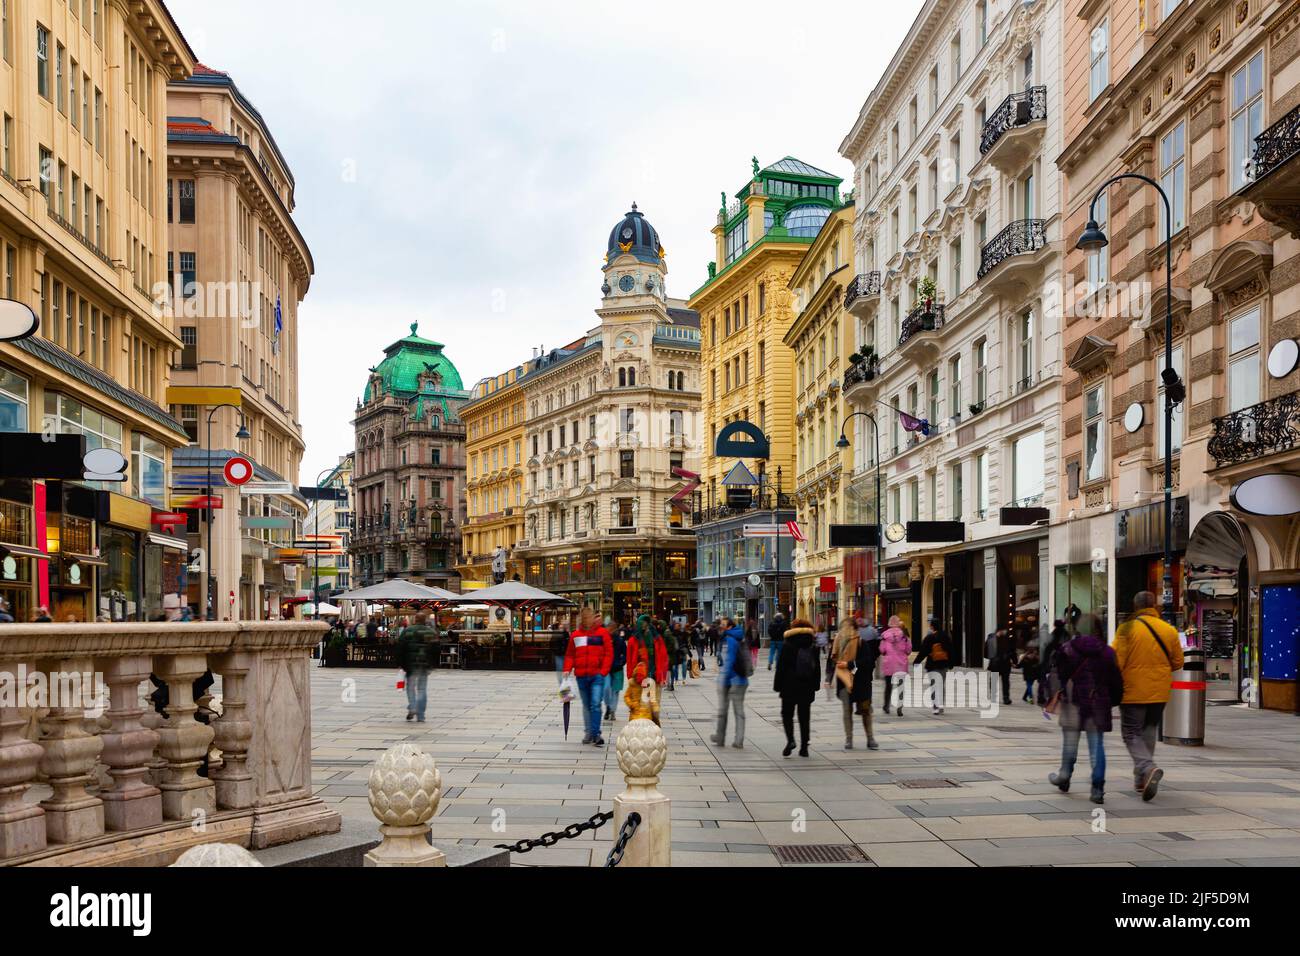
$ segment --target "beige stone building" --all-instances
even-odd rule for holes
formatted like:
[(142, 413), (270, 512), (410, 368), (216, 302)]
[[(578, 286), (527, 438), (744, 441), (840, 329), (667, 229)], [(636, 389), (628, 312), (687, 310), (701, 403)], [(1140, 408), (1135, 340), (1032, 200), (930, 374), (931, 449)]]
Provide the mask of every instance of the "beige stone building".
[[(191, 447), (177, 452), (172, 478), (173, 506), (183, 509), (207, 488), (210, 455), (213, 495), (218, 498), (210, 555), (216, 616), (247, 620), (286, 615), (284, 602), (306, 598), (305, 557), (294, 545), (308, 508), (296, 489), (304, 446), (298, 409), (298, 308), (309, 287), (314, 267), (309, 249), (294, 220), (294, 177), (264, 118), (227, 74), (198, 64), (192, 76), (166, 86), (168, 151), (165, 194), (159, 194), (159, 214), (164, 203), (169, 236), (164, 293), (180, 344), (171, 374), (173, 386), (230, 389), (237, 399), (198, 392), (172, 394), (172, 412), (190, 435)], [(289, 482), (291, 492), (247, 494), (225, 483), (221, 467), (236, 452), (255, 465), (254, 482)], [(189, 509), (192, 546), (207, 549), (209, 540), (203, 512)], [(198, 576), (189, 597), (196, 611), (205, 605)], [(236, 438), (242, 422), (249, 437)]]
[(856, 319), (844, 310), (846, 289), (855, 276), (852, 262), (854, 205), (850, 199), (828, 217), (788, 283), (798, 312), (782, 342), (795, 352), (795, 471), (793, 491), (800, 528), (806, 540), (793, 546), (794, 615), (834, 626), (840, 613), (862, 608), (861, 595), (846, 590), (844, 550), (829, 546), (830, 524), (874, 521), (848, 493), (848, 479), (853, 473), (853, 450), (836, 447), (849, 410), (842, 396), (842, 375), (856, 349)]
[(458, 569), (463, 589), (473, 589), (493, 584), (493, 565), (499, 549), (503, 549), (505, 579), (524, 578), (523, 565), (512, 553), (524, 530), (523, 488), (524, 482), (523, 458), (525, 403), (521, 379), (527, 366), (522, 364), (476, 383), (470, 400), (461, 406), (460, 413), (466, 429), (466, 523), (461, 536), (462, 548)]
[(163, 3), (57, 2), (50, 0), (5, 0), (0, 33), (0, 295), (26, 303), (40, 315), (40, 329), (28, 340), (0, 344), (0, 430), (83, 434), (87, 448), (111, 448), (127, 460), (125, 481), (49, 481), (0, 477), (0, 592), (21, 620), (37, 605), (47, 605), (56, 619), (142, 619), (176, 609), (184, 587), (185, 542), (156, 519), (166, 511), (171, 450), (185, 443), (185, 432), (164, 408), (171, 353), (182, 345), (168, 319), (154, 311), (149, 290), (165, 273), (166, 85), (187, 78), (195, 66), (194, 56)]
[[(1206, 650), (1210, 697), (1292, 710), (1295, 700), (1297, 587), (1300, 582), (1300, 523), (1293, 512), (1269, 516), (1251, 513), (1230, 495), (1246, 478), (1300, 475), (1300, 451), (1293, 440), (1300, 415), (1300, 374), (1293, 359), (1300, 327), (1300, 3), (1257, 0), (1114, 2), (1081, 4), (1066, 20), (1067, 126), (1060, 166), (1066, 178), (1067, 236), (1082, 232), (1093, 197), (1111, 175), (1132, 171), (1158, 181), (1172, 200), (1172, 296), (1165, 295), (1165, 206), (1152, 186), (1129, 178), (1107, 188), (1094, 214), (1111, 241), (1100, 253), (1070, 252), (1067, 261), (1075, 309), (1067, 309), (1064, 438), (1061, 468), (1065, 521), (1052, 528), (1056, 611), (1072, 605), (1122, 620), (1137, 589), (1160, 591), (1163, 557), (1165, 315), (1171, 308), (1173, 365), (1188, 390), (1173, 419), (1173, 597), (1179, 623)], [(1282, 497), (1275, 491), (1248, 507), (1269, 511)]]
[(610, 231), (598, 325), (578, 340), (532, 359), (521, 382), (525, 406), (524, 487), (525, 530), (515, 552), (525, 567), (525, 581), (629, 623), (639, 613), (694, 616), (694, 544), (690, 502), (674, 508), (668, 500), (687, 485), (673, 470), (700, 471), (701, 433), (698, 315), (667, 294), (665, 254), (657, 232), (634, 206)]

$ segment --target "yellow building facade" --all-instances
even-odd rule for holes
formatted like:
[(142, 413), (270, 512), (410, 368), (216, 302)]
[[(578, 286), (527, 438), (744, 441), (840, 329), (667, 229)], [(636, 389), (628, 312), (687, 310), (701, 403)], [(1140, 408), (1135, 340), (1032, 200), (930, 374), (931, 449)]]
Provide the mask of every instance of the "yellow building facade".
[(460, 407), (460, 413), (466, 428), (466, 488), (467, 520), (462, 532), (462, 551), (458, 567), (464, 591), (493, 584), (492, 565), (498, 548), (506, 550), (506, 579), (523, 578), (523, 564), (512, 556), (515, 546), (524, 533), (523, 487), (524, 395), (520, 382), (525, 367), (521, 365), (477, 383), (470, 401)]
[(842, 396), (842, 379), (855, 348), (855, 321), (844, 310), (847, 287), (854, 277), (852, 266), (854, 208), (851, 201), (833, 211), (794, 272), (789, 284), (797, 314), (782, 342), (794, 358), (794, 392), (795, 464), (793, 490), (797, 519), (805, 539), (793, 546), (795, 615), (834, 624), (837, 614), (851, 609), (844, 575), (843, 550), (829, 546), (829, 526), (858, 520), (858, 511), (846, 498), (853, 466), (852, 450), (837, 448), (837, 441), (848, 410)]
[[(828, 218), (840, 204), (840, 178), (789, 156), (762, 169), (755, 158), (749, 181), (728, 201), (724, 192), (715, 227), (716, 261), (709, 264), (709, 280), (688, 300), (701, 322), (701, 387), (706, 441), (701, 480), (701, 504), (696, 516), (699, 606), (704, 617), (753, 613), (766, 618), (779, 608), (788, 614), (791, 601), (791, 537), (743, 538), (744, 523), (780, 523), (794, 518), (791, 508), (796, 470), (794, 352), (783, 342), (798, 312), (790, 282)], [(738, 463), (733, 457), (717, 458), (713, 454), (719, 432), (736, 421), (749, 421), (767, 437), (770, 449), (767, 460), (749, 459), (743, 462), (758, 482), (742, 506), (722, 482)], [(840, 254), (847, 260), (851, 251), (844, 245)], [(763, 583), (751, 583), (755, 573)]]

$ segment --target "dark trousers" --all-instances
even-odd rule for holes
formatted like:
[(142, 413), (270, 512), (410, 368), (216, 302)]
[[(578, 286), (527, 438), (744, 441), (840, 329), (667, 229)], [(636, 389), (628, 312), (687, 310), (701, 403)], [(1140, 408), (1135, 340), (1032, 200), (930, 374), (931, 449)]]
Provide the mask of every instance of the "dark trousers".
[(788, 743), (794, 744), (794, 716), (797, 709), (800, 732), (800, 739), (801, 747), (807, 748), (810, 737), (810, 702), (796, 702), (792, 700), (783, 698), (781, 712), (783, 725)]
[(1003, 703), (1011, 703), (1010, 692), (1010, 679), (1011, 673), (1009, 668), (998, 672), (1001, 680), (1002, 696)]

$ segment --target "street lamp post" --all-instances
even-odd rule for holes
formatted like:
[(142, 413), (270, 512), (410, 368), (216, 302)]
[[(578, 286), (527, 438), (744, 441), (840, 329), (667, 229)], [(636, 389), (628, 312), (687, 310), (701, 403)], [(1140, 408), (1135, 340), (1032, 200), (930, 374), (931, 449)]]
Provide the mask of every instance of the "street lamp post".
[(1172, 420), (1174, 407), (1185, 398), (1185, 388), (1173, 366), (1172, 359), (1173, 322), (1172, 317), (1172, 207), (1168, 196), (1158, 182), (1142, 174), (1125, 172), (1109, 179), (1098, 188), (1090, 204), (1088, 221), (1075, 247), (1086, 252), (1096, 252), (1108, 245), (1108, 240), (1095, 218), (1096, 204), (1110, 185), (1126, 178), (1139, 180), (1155, 188), (1164, 203), (1166, 224), (1165, 254), (1166, 262), (1166, 288), (1164, 328), (1165, 364), (1161, 376), (1165, 389), (1165, 401), (1163, 411), (1164, 437), (1164, 557), (1161, 601), (1163, 618), (1171, 624), (1175, 623), (1173, 598), (1172, 553)]
[(246, 439), (250, 437), (242, 410), (237, 406), (227, 402), (212, 406), (207, 416), (206, 441), (206, 473), (208, 499), (207, 504), (207, 537), (205, 587), (205, 601), (207, 605), (207, 620), (216, 620), (216, 602), (212, 590), (213, 551), (212, 544), (212, 527), (214, 519), (214, 490), (212, 482), (212, 468), (211, 453), (212, 449), (211, 432), (213, 416), (218, 409), (228, 406), (238, 412), (240, 419), (240, 426), (236, 434), (236, 440)]
[[(314, 609), (313, 618), (319, 620), (320, 615), (319, 606), (321, 602), (319, 587), (319, 569), (320, 547), (319, 521), (322, 498), (317, 497), (315, 504), (315, 532), (313, 591), (313, 605)], [(319, 495), (322, 480), (325, 476), (335, 472), (339, 466), (333, 466), (324, 470), (317, 476), (316, 487)]]
[(869, 420), (873, 427), (874, 455), (876, 466), (875, 488), (877, 535), (876, 575), (877, 579), (877, 588), (874, 619), (877, 626), (883, 626), (882, 614), (883, 608), (883, 537), (884, 529), (882, 507), (882, 489), (881, 462), (879, 452), (879, 430), (878, 423), (874, 416), (867, 412), (857, 411), (847, 416), (841, 424), (841, 434), (835, 446), (840, 449), (849, 448), (850, 443), (844, 432), (844, 426), (855, 417), (860, 416)]

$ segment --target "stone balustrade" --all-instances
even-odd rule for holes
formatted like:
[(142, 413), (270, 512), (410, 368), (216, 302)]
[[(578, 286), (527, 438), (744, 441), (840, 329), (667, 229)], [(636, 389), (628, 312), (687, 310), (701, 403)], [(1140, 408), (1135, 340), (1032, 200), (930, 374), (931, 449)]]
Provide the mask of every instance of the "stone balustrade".
[[(310, 654), (327, 627), (319, 622), (230, 622), (0, 625), (0, 865), (168, 865), (190, 847), (221, 841), (255, 849), (340, 830), (341, 818), (311, 794)], [(220, 713), (208, 710), (209, 692), (196, 701), (194, 682), (209, 671), (220, 683)], [(149, 698), (152, 676), (167, 688), (165, 715), (158, 714)]]

